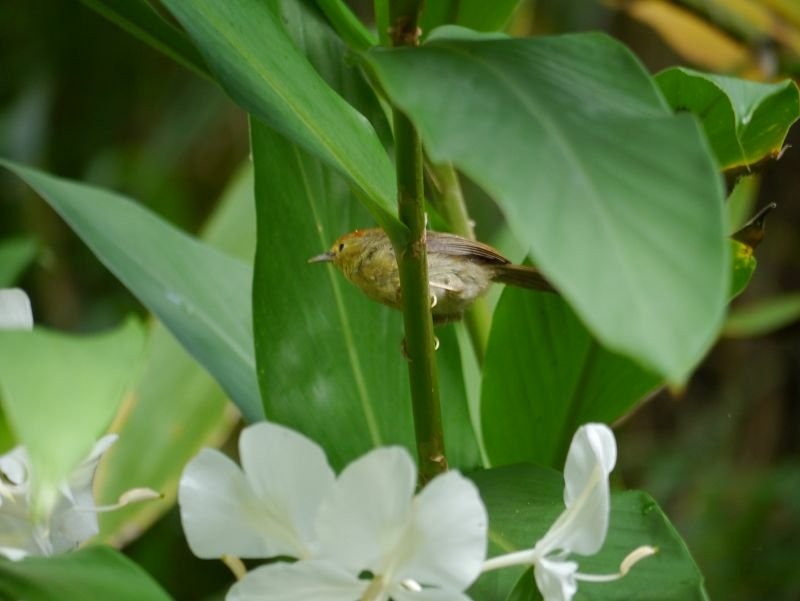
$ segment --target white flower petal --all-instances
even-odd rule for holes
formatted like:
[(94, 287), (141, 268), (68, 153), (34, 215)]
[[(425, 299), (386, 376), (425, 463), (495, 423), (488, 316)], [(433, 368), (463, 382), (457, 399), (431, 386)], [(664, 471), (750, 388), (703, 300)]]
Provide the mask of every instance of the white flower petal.
[(401, 588), (395, 588), (392, 593), (391, 597), (392, 601), (471, 601), (470, 597), (460, 592), (453, 590), (433, 589), (429, 588), (418, 591), (405, 590)]
[(11, 499), (6, 501), (0, 509), (0, 554), (16, 561), (27, 555), (44, 555), (49, 550), (41, 548), (30, 514), (30, 506), (25, 495), (16, 495)]
[(543, 597), (544, 601), (571, 601), (577, 590), (577, 584), (575, 578), (575, 573), (578, 567), (576, 563), (571, 561), (561, 561), (542, 558), (537, 563), (534, 570), (534, 574), (537, 586)]
[(0, 457), (0, 474), (9, 482), (13, 485), (18, 486), (28, 481), (30, 474), (30, 461), (27, 453), (23, 446), (20, 445)]
[(14, 548), (0, 546), (0, 555), (12, 561), (19, 561), (23, 559), (28, 556), (28, 553), (22, 550)]
[(261, 501), (274, 509), (275, 514), (283, 519), (290, 528), (298, 533), (298, 537), (309, 551), (316, 539), (314, 523), (319, 504), (334, 482), (335, 476), (321, 447), (306, 437), (288, 428), (272, 423), (263, 422), (244, 428), (239, 441), (242, 468), (254, 492)]
[(281, 555), (297, 555), (302, 551), (303, 543), (285, 520), (286, 516), (276, 513), (281, 509), (267, 505), (256, 496), (240, 467), (217, 450), (203, 449), (185, 468), (180, 481), (178, 497), (184, 532), (192, 552), (200, 558), (218, 558), (226, 554), (246, 558), (263, 558)]
[(408, 452), (400, 447), (384, 447), (372, 451), (347, 466), (331, 489), (330, 493), (321, 504), (317, 520), (317, 529), (324, 554), (358, 573), (364, 570), (370, 570), (374, 573), (383, 573), (386, 559), (391, 560), (392, 553), (405, 535), (410, 524), (413, 497), (416, 480), (416, 468)]
[(398, 579), (410, 578), (424, 585), (432, 585), (456, 591), (463, 591), (477, 578), (486, 557), (488, 516), (476, 486), (469, 480), (457, 472), (451, 471), (432, 480), (415, 499), (411, 531), (406, 542), (407, 563), (398, 569)]
[(577, 430), (571, 443), (564, 469), (565, 479), (565, 488), (564, 497), (565, 505), (569, 507), (581, 494), (595, 467), (599, 466), (606, 479), (616, 464), (617, 449), (614, 434), (607, 425), (596, 423), (591, 423), (582, 426)]
[(616, 443), (612, 431), (604, 424), (588, 424), (579, 428), (573, 438), (568, 454), (564, 471), (565, 483), (564, 497), (566, 508), (545, 536), (536, 545), (541, 554), (545, 555), (557, 549), (587, 555), (595, 554), (602, 547), (608, 529), (610, 502), (608, 477), (616, 462)]
[(70, 550), (99, 532), (97, 516), (92, 510), (95, 506), (93, 491), (93, 482), (97, 467), (102, 457), (118, 439), (117, 434), (108, 434), (99, 439), (88, 456), (71, 473), (68, 480), (62, 488), (62, 493), (51, 513), (49, 532), (54, 554)]
[(6, 289), (0, 289), (0, 330), (29, 330), (33, 328), (33, 316), (30, 301), (27, 295), (23, 290), (16, 288), (10, 288)]
[(329, 562), (314, 560), (306, 560), (292, 564), (278, 563), (260, 567), (250, 572), (232, 588), (226, 597), (226, 601), (355, 601), (360, 598), (370, 583), (368, 580), (360, 580), (347, 571)]

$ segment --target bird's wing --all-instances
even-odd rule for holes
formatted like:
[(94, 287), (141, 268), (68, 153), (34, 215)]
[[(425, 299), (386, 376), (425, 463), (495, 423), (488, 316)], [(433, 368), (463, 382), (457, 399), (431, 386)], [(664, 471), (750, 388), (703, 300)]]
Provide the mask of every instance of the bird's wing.
[(509, 264), (510, 261), (489, 245), (480, 242), (467, 239), (456, 235), (439, 232), (429, 231), (427, 234), (427, 247), (429, 252), (436, 252), (456, 256), (465, 256), (483, 260), (488, 263), (504, 264)]

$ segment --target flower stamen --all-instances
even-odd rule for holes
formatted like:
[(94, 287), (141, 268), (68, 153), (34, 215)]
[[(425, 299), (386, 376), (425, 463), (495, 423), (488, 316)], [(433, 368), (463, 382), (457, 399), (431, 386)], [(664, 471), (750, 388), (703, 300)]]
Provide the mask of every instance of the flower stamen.
[(90, 507), (80, 506), (73, 507), (73, 510), (97, 513), (103, 513), (117, 510), (130, 504), (145, 501), (164, 498), (162, 494), (149, 488), (134, 488), (123, 493), (119, 498), (117, 503), (107, 505)]
[(627, 575), (631, 568), (637, 563), (643, 559), (654, 555), (659, 551), (656, 547), (644, 545), (637, 548), (627, 555), (620, 564), (619, 572), (613, 574), (601, 575), (585, 574), (577, 572), (575, 574), (576, 580), (596, 583), (611, 582), (622, 578)]

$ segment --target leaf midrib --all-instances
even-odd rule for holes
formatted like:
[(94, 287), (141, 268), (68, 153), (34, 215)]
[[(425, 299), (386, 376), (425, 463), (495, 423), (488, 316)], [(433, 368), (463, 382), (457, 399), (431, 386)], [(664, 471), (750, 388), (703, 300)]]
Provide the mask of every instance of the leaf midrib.
[[(217, 27), (212, 30), (217, 33), (226, 41), (267, 84), (309, 131), (315, 136), (322, 146), (335, 161), (342, 170), (355, 180), (360, 187), (372, 198), (376, 205), (389, 217), (395, 218), (384, 204), (388, 204), (388, 200), (373, 187), (369, 179), (365, 180), (360, 172), (339, 153), (335, 151), (336, 146), (332, 144), (329, 138), (324, 135), (325, 130), (317, 128), (313, 120), (302, 109), (303, 105), (292, 102), (292, 94), (285, 90), (270, 75), (269, 70), (264, 71), (262, 63), (243, 47), (236, 43), (237, 36), (230, 37), (229, 21), (223, 19), (224, 27)], [(215, 22), (207, 12), (200, 9), (208, 24)], [(332, 91), (330, 95), (334, 102), (341, 99)], [(277, 35), (286, 35), (276, 27)], [(326, 83), (322, 82), (323, 89), (329, 90)], [(342, 100), (352, 111), (356, 110)], [(293, 51), (293, 46), (289, 40), (289, 45)], [(376, 198), (382, 201), (375, 202)], [(311, 68), (312, 72), (316, 75), (315, 71)], [(269, 14), (268, 19), (273, 18)]]
[[(608, 234), (613, 232), (605, 212), (599, 209), (602, 205), (601, 196), (586, 174), (583, 160), (573, 150), (566, 135), (559, 129), (557, 121), (541, 117), (548, 112), (539, 107), (534, 99), (528, 98), (522, 90), (518, 89), (515, 83), (489, 62), (454, 45), (444, 42), (437, 42), (436, 46), (451, 51), (464, 57), (469, 61), (471, 59), (485, 70), (491, 78), (493, 76), (509, 90), (530, 116), (539, 122), (561, 149), (566, 161), (572, 163), (574, 169), (592, 201), (593, 213), (597, 216), (601, 227)], [(635, 280), (630, 271), (630, 265), (615, 235), (607, 235), (613, 253), (617, 258), (616, 262), (627, 285), (627, 296), (634, 304), (638, 322), (640, 327), (652, 321), (643, 319), (649, 312), (643, 298), (637, 294), (639, 288), (634, 285)]]

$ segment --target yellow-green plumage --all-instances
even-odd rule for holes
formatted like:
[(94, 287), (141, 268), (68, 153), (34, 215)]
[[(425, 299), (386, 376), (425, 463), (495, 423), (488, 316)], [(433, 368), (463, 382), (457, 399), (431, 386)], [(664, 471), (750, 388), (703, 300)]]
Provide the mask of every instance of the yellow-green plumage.
[[(490, 246), (450, 234), (428, 231), (427, 236), (428, 278), (432, 301), (432, 313), (436, 324), (460, 319), (467, 308), (488, 289), (493, 281), (547, 291), (553, 291), (551, 287), (538, 271), (530, 267), (514, 265)], [(397, 309), (403, 308), (398, 270), (393, 248), (383, 230), (374, 228), (352, 232), (339, 238), (328, 252), (310, 261), (332, 261), (347, 278), (373, 300)]]

